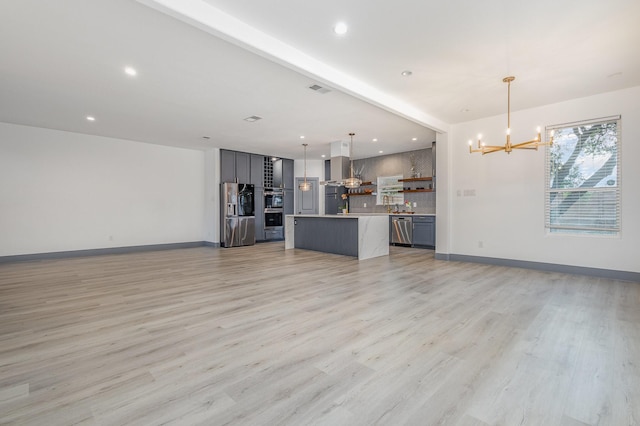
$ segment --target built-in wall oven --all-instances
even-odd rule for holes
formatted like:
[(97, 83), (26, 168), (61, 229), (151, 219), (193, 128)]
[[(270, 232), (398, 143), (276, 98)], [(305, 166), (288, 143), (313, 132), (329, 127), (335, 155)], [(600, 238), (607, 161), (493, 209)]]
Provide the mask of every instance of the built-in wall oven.
[(265, 200), (265, 204), (264, 202), (265, 209), (283, 209), (284, 205), (284, 193), (283, 189), (279, 188), (265, 188), (264, 192)]
[(264, 194), (265, 200), (264, 218), (265, 240), (280, 240), (284, 238), (283, 227), (284, 191), (280, 188), (265, 188)]

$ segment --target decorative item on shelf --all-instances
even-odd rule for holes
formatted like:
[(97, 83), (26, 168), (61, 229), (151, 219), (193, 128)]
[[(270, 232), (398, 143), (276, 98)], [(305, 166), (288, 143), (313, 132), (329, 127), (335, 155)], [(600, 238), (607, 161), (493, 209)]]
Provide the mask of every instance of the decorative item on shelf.
[(304, 148), (304, 181), (299, 184), (299, 190), (304, 191), (308, 191), (312, 188), (309, 182), (307, 182), (307, 167), (306, 154), (308, 143), (303, 143), (305, 144), (302, 144)]
[(406, 202), (405, 200), (405, 205), (407, 212), (411, 213), (412, 211), (412, 207), (411, 202), (407, 200)]
[(347, 214), (348, 212), (348, 194), (342, 194), (341, 197), (343, 201), (344, 199), (344, 205), (339, 207), (339, 209), (341, 209), (343, 214)]
[(508, 120), (506, 134), (506, 142), (504, 146), (485, 145), (482, 141), (482, 135), (479, 133), (477, 142), (478, 148), (473, 150), (473, 144), (471, 140), (469, 140), (469, 152), (472, 153), (479, 152), (483, 154), (501, 151), (504, 151), (509, 154), (514, 149), (533, 149), (537, 150), (539, 146), (553, 145), (553, 130), (551, 133), (549, 142), (542, 142), (541, 138), (540, 127), (537, 127), (537, 136), (532, 140), (516, 144), (512, 144), (510, 138), (511, 129), (510, 124), (510, 83), (515, 80), (515, 76), (507, 76), (502, 81), (508, 84)]
[(409, 156), (410, 162), (410, 175), (412, 178), (419, 177), (417, 176), (418, 174), (416, 168), (417, 167), (416, 165), (417, 163), (415, 154), (410, 154), (410, 158)]
[(344, 186), (347, 188), (359, 188), (362, 183), (362, 181), (354, 176), (353, 159), (353, 136), (356, 134), (352, 132), (349, 135), (351, 139), (350, 146), (350, 177), (344, 181)]

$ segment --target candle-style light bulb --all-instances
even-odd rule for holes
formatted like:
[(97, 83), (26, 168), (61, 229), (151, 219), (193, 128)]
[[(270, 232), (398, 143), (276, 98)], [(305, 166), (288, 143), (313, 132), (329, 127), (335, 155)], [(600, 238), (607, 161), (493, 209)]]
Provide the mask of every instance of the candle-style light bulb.
[(506, 133), (508, 135), (510, 135), (510, 128), (507, 128)]
[(472, 146), (472, 140), (469, 140), (468, 143), (469, 146)]
[(478, 134), (478, 140), (481, 140), (482, 138), (482, 134)]
[(554, 130), (551, 130), (550, 135), (552, 138), (554, 135)]
[(536, 129), (536, 130), (539, 135), (541, 131), (541, 127), (539, 125)]

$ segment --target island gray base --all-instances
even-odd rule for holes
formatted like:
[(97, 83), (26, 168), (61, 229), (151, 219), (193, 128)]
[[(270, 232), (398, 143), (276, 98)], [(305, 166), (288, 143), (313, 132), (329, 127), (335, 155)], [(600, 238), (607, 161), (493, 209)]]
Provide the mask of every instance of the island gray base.
[(305, 249), (351, 256), (358, 256), (358, 218), (354, 218), (341, 220), (330, 220), (322, 218), (306, 217), (297, 217), (295, 220), (295, 232), (294, 241), (295, 247)]
[(285, 249), (298, 248), (357, 257), (360, 260), (389, 254), (389, 236), (388, 219), (383, 216), (350, 215), (346, 216), (324, 215), (290, 215), (285, 218)]

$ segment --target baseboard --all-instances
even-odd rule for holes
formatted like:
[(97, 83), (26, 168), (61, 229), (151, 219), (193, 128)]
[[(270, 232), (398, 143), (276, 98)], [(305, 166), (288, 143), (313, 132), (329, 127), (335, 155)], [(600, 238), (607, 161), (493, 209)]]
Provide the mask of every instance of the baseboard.
[(436, 253), (434, 258), (438, 260), (478, 263), (521, 268), (550, 272), (555, 272), (590, 276), (618, 280), (627, 281), (640, 282), (640, 273), (587, 267), (576, 266), (519, 260), (496, 258), (454, 254)]
[(41, 260), (59, 259), (79, 257), (103, 255), (116, 254), (123, 254), (150, 251), (169, 250), (186, 248), (203, 247), (201, 246), (219, 247), (219, 244), (202, 241), (190, 242), (132, 246), (94, 249), (54, 252), (18, 255), (0, 256), (0, 263)]

